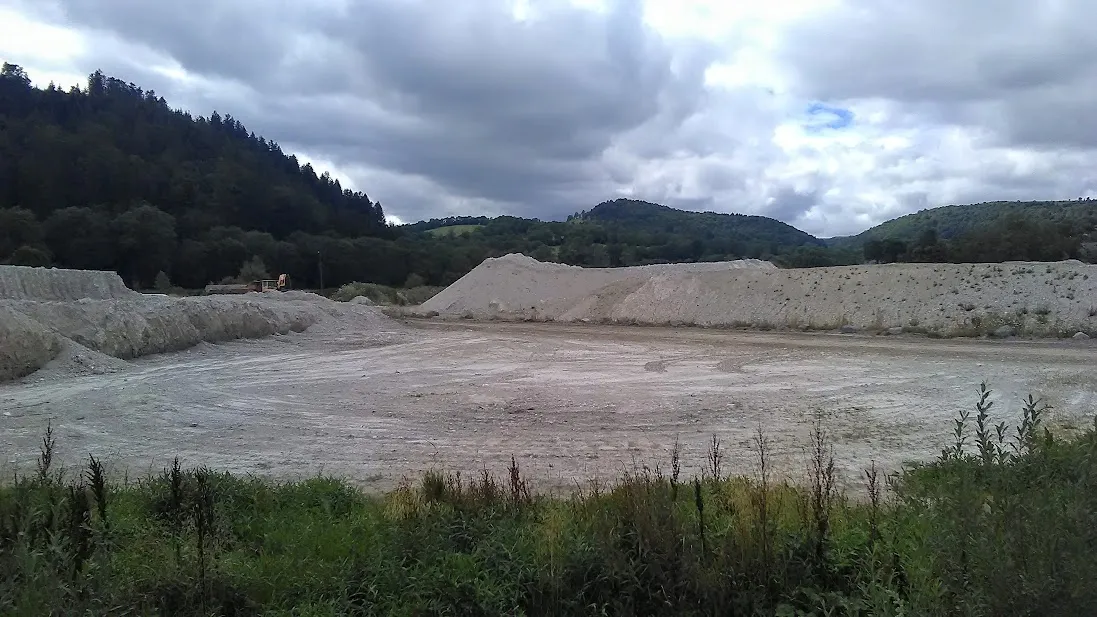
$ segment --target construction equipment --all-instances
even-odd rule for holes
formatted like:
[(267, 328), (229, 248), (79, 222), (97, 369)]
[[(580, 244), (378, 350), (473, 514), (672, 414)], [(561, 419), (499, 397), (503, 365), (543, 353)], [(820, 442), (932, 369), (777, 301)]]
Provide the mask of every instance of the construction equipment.
[(217, 294), (242, 294), (252, 292), (269, 292), (276, 291), (280, 292), (286, 290), (289, 286), (289, 276), (283, 273), (276, 279), (267, 279), (257, 280), (244, 284), (211, 284), (206, 286), (204, 292), (206, 295)]

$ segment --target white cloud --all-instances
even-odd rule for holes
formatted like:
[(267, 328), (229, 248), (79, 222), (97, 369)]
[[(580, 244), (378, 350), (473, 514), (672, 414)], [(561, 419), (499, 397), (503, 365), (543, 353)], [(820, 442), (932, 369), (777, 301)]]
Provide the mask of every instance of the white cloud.
[(76, 66), (75, 59), (86, 51), (84, 37), (74, 30), (45, 23), (29, 17), (13, 6), (6, 6), (0, 1), (0, 58), (23, 66), (28, 70), (35, 85), (46, 87), (51, 81), (61, 87), (84, 84), (87, 73), (81, 73)]
[[(750, 3), (713, 0), (646, 0), (637, 25), (632, 19), (634, 0), (472, 0), (447, 13), (422, 0), (314, 1), (308, 12), (298, 5), (292, 21), (255, 0), (225, 0), (217, 5), (220, 22), (262, 29), (255, 55), (223, 36), (207, 37), (199, 7), (173, 19), (129, 2), (112, 14), (106, 1), (52, 0), (52, 4), (0, 0), (0, 57), (24, 66), (36, 83), (80, 83), (94, 68), (110, 69), (198, 113), (227, 112), (384, 204), (390, 216), (404, 220), (461, 214), (558, 217), (620, 194), (690, 208), (770, 214), (819, 235), (848, 234), (919, 208), (992, 199), (1069, 198), (1097, 193), (1097, 65), (1097, 47), (1081, 25), (1094, 0), (1063, 0), (1051, 7), (1025, 0), (973, 0), (958, 11), (952, 2), (929, 0), (866, 5), (849, 0), (770, 0)], [(348, 33), (367, 23), (378, 29), (370, 38), (388, 37), (385, 27), (408, 26), (399, 49), (377, 50)], [(816, 102), (854, 114), (849, 125), (838, 129), (834, 112), (807, 113)], [(353, 20), (373, 10), (376, 20)]]

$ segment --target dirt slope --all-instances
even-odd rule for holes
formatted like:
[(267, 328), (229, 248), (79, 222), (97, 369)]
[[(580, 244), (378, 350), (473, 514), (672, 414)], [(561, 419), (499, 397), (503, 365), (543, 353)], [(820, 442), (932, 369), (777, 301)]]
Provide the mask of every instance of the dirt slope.
[(126, 287), (120, 277), (115, 272), (78, 270), (0, 265), (0, 299), (22, 300), (57, 301), (76, 300), (86, 298), (99, 300), (134, 297), (140, 295)]
[(0, 272), (0, 382), (26, 376), (61, 356), (85, 366), (90, 365), (109, 369), (114, 358), (129, 359), (151, 354), (184, 349), (202, 343), (298, 332), (320, 324), (332, 328), (370, 330), (386, 319), (375, 307), (334, 302), (313, 294), (298, 292), (179, 298), (145, 295), (127, 290), (115, 273), (4, 267)]
[(841, 327), (882, 331), (898, 328), (950, 336), (991, 334), (1048, 336), (1071, 335), (1079, 331), (1097, 335), (1097, 267), (1078, 262), (979, 264), (900, 264), (781, 270), (765, 262), (730, 262), (719, 264), (685, 264), (615, 269), (588, 269), (541, 263), (519, 254), (488, 260), (422, 306), (422, 311), (483, 319), (512, 319), (713, 326), (741, 326), (784, 329), (836, 329)]
[(772, 263), (756, 260), (687, 264), (664, 264), (618, 268), (584, 268), (553, 263), (544, 263), (520, 254), (511, 254), (498, 258), (489, 258), (472, 271), (422, 305), (422, 310), (455, 315), (466, 315), (478, 318), (506, 316), (540, 320), (569, 320), (589, 317), (588, 313), (604, 311), (616, 298), (634, 292), (654, 277), (675, 273), (697, 273), (717, 271), (756, 269), (765, 271), (777, 269)]

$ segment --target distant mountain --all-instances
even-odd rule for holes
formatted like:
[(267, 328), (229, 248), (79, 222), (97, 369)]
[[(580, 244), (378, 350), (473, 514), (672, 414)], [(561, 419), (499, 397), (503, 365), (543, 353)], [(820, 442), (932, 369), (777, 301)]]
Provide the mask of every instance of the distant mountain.
[(683, 235), (699, 239), (706, 245), (728, 243), (742, 247), (742, 252), (778, 254), (792, 248), (803, 246), (824, 246), (825, 242), (792, 226), (768, 217), (740, 214), (684, 211), (653, 203), (626, 199), (618, 199), (601, 203), (590, 210), (573, 216), (572, 220), (600, 222), (639, 232)]
[(1093, 230), (1097, 225), (1097, 200), (1082, 199), (1070, 201), (991, 202), (966, 205), (952, 205), (929, 209), (890, 220), (853, 236), (829, 238), (826, 242), (828, 246), (841, 247), (860, 247), (870, 240), (896, 240), (908, 243), (915, 242), (930, 230), (934, 230), (941, 240), (952, 240), (980, 229), (990, 227), (1010, 216), (1057, 224), (1064, 223), (1086, 230)]
[[(829, 264), (829, 256), (816, 254), (827, 252), (823, 241), (784, 223), (766, 217), (683, 211), (648, 202), (619, 199), (602, 203), (589, 210), (569, 216), (566, 222), (543, 221), (506, 216), (489, 219), (481, 217), (450, 217), (403, 226), (398, 229), (421, 243), (440, 244), (457, 256), (490, 256), (510, 252), (520, 252), (540, 260), (592, 267), (610, 267), (675, 262), (715, 261), (756, 258), (779, 261), (787, 265)], [(449, 227), (459, 232), (443, 233)]]

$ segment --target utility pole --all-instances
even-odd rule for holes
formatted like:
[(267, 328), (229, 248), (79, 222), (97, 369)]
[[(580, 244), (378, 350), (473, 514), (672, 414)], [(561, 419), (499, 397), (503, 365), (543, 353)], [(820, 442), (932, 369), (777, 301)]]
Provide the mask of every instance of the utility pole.
[(323, 295), (324, 288), (323, 275), (322, 258), (321, 253), (318, 249), (317, 253), (318, 259), (319, 285), (320, 285), (320, 295)]

